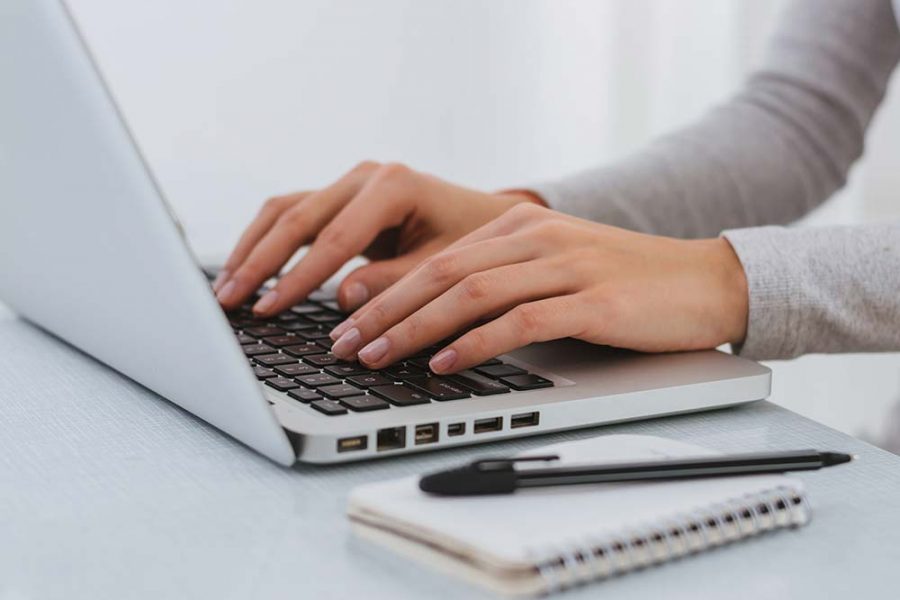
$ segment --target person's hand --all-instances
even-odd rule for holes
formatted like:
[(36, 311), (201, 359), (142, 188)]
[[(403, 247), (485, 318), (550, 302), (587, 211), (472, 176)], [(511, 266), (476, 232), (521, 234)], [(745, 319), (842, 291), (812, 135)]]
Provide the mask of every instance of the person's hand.
[(253, 311), (263, 317), (276, 314), (296, 304), (317, 288), (354, 256), (362, 254), (373, 261), (349, 274), (338, 290), (338, 302), (346, 311), (356, 309), (393, 283), (424, 259), (520, 203), (540, 203), (538, 197), (526, 193), (489, 194), (457, 186), (400, 165), (363, 162), (325, 189), (271, 198), (244, 233), (213, 285), (220, 304), (228, 310), (238, 307), (268, 279), (277, 274), (301, 246), (312, 243), (308, 253), (255, 304)]
[(346, 359), (356, 357), (369, 368), (381, 368), (483, 321), (444, 347), (429, 362), (434, 373), (456, 372), (529, 343), (571, 337), (594, 343), (654, 352), (712, 348), (727, 342), (740, 342), (745, 336), (748, 306), (747, 285), (741, 264), (726, 239), (688, 241), (641, 234), (570, 217), (533, 204), (515, 207), (431, 257), (339, 325), (333, 332), (333, 354)]

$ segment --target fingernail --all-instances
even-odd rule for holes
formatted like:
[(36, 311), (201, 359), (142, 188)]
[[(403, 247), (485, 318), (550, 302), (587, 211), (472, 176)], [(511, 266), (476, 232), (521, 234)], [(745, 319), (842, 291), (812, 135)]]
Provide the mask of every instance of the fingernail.
[(451, 369), (457, 358), (457, 352), (453, 349), (445, 349), (432, 358), (429, 363), (429, 368), (436, 373), (441, 373)]
[(212, 288), (214, 292), (218, 293), (219, 289), (226, 281), (230, 275), (230, 271), (224, 269), (220, 270), (212, 284)]
[(225, 285), (221, 287), (217, 294), (217, 299), (221, 304), (225, 304), (229, 302), (232, 298), (236, 290), (236, 282), (233, 280), (229, 280)]
[(331, 350), (334, 355), (343, 358), (350, 357), (357, 349), (361, 340), (361, 336), (360, 331), (356, 328), (352, 328), (342, 335), (333, 345)]
[(347, 286), (344, 296), (346, 308), (349, 310), (355, 310), (364, 304), (369, 298), (369, 291), (367, 287), (360, 282), (353, 282)]
[(265, 313), (275, 304), (278, 298), (278, 293), (276, 290), (272, 290), (263, 295), (261, 299), (253, 306), (253, 311), (256, 313)]
[(385, 356), (390, 346), (389, 340), (385, 337), (380, 337), (369, 344), (361, 350), (358, 354), (359, 359), (364, 362), (370, 364), (374, 364), (375, 363)]
[(356, 321), (351, 317), (338, 324), (329, 335), (329, 336), (334, 342), (349, 329)]

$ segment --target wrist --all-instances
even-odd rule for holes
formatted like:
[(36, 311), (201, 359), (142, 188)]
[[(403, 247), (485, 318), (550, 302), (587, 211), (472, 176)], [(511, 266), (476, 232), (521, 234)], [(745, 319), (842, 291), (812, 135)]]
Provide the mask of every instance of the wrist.
[(722, 343), (740, 344), (746, 338), (749, 310), (749, 289), (746, 275), (738, 256), (726, 238), (716, 238), (702, 241), (708, 243), (711, 266), (710, 272), (715, 278), (713, 299), (715, 298), (718, 320), (722, 327)]

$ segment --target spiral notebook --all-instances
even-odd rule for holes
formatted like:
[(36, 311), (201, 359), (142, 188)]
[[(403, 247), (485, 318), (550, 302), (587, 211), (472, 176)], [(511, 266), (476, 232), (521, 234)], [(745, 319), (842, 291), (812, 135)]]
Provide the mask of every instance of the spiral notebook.
[[(439, 570), (507, 595), (540, 595), (619, 574), (713, 548), (768, 531), (805, 525), (811, 515), (801, 482), (781, 475), (750, 476), (678, 481), (588, 485), (521, 490), (512, 495), (449, 498), (428, 496), (418, 489), (418, 476), (365, 485), (352, 490), (347, 511), (355, 533)], [(521, 455), (558, 454), (563, 463), (608, 462), (710, 455), (717, 453), (691, 444), (659, 437), (630, 435), (612, 435), (543, 447)]]

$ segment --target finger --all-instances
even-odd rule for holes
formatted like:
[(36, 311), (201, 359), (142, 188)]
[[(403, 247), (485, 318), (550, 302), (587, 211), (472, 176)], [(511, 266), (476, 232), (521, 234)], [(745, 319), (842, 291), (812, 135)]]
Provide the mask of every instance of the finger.
[(338, 300), (341, 306), (345, 311), (349, 312), (357, 309), (395, 283), (419, 264), (426, 255), (423, 251), (384, 260), (373, 261), (352, 271), (342, 282), (338, 291)]
[(351, 348), (346, 344), (339, 345), (339, 349), (347, 348), (349, 353), (355, 351), (430, 302), (473, 273), (485, 272), (497, 267), (525, 262), (537, 257), (539, 249), (518, 235), (489, 239), (450, 251), (446, 250), (426, 260), (418, 267), (337, 327), (331, 334), (334, 339), (350, 331), (351, 326), (356, 328), (359, 335), (358, 348)]
[(434, 373), (441, 374), (452, 373), (481, 364), (489, 359), (535, 342), (578, 336), (591, 316), (575, 295), (565, 295), (518, 305), (498, 318), (468, 332), (437, 353), (430, 361), (429, 366)]
[[(515, 206), (499, 217), (445, 247), (441, 254), (446, 254), (496, 238), (501, 238), (515, 231), (530, 221), (538, 222), (540, 217), (546, 216), (546, 210), (531, 204)], [(344, 331), (365, 312), (372, 310), (381, 311), (382, 307), (376, 302), (370, 302), (354, 313), (343, 323), (339, 324), (332, 333), (333, 340)], [(435, 296), (440, 292), (435, 292), (428, 296), (422, 296), (416, 301), (411, 301), (405, 313), (400, 312), (394, 320), (383, 324), (385, 328), (396, 322)], [(404, 292), (407, 291), (406, 281), (420, 272), (411, 271), (390, 288), (382, 292), (382, 296), (393, 291), (394, 286), (404, 285)], [(503, 259), (493, 262), (486, 263), (480, 268), (483, 270), (503, 263)], [(494, 256), (493, 248), (486, 246), (479, 249), (487, 256)], [(434, 265), (435, 276), (446, 269), (440, 265)], [(522, 240), (523, 247), (535, 249), (527, 240)], [(529, 253), (523, 260), (534, 258), (537, 253)], [(565, 215), (554, 213), (557, 217), (566, 218)], [(448, 285), (439, 290), (444, 291)], [(453, 261), (441, 258), (440, 260)]]
[(310, 192), (301, 192), (294, 194), (274, 197), (265, 202), (256, 217), (244, 231), (231, 254), (224, 264), (213, 285), (213, 291), (218, 292), (221, 287), (244, 261), (258, 242), (271, 228), (282, 214), (308, 196)]
[(221, 286), (217, 296), (220, 303), (227, 309), (235, 307), (257, 290), (264, 281), (276, 274), (301, 246), (310, 241), (331, 219), (363, 186), (374, 168), (367, 163), (363, 163), (343, 176), (330, 186), (311, 194), (301, 203), (295, 205), (282, 213), (275, 223), (254, 246), (245, 260), (234, 271), (227, 283)]
[(416, 191), (417, 175), (402, 166), (384, 165), (369, 179), (358, 193), (321, 231), (306, 254), (297, 265), (282, 277), (274, 288), (259, 300), (253, 311), (262, 316), (274, 314), (296, 303), (318, 287), (336, 272), (349, 260), (367, 248), (382, 231), (402, 224), (412, 207), (412, 199)]
[(338, 295), (339, 301), (346, 311), (353, 311), (355, 306), (356, 311), (333, 329), (330, 334), (331, 340), (336, 340), (351, 327), (367, 302), (378, 299), (412, 271), (429, 253), (426, 246), (420, 251), (386, 260), (376, 261), (357, 269), (345, 278), (339, 289)]
[[(359, 361), (371, 368), (381, 368), (449, 336), (471, 325), (487, 313), (540, 299), (571, 292), (572, 285), (567, 275), (550, 260), (537, 260), (520, 264), (508, 265), (470, 275), (446, 292), (390, 329), (358, 353)], [(333, 351), (339, 355), (345, 342), (344, 337), (335, 343)], [(345, 336), (352, 336), (352, 329)]]

